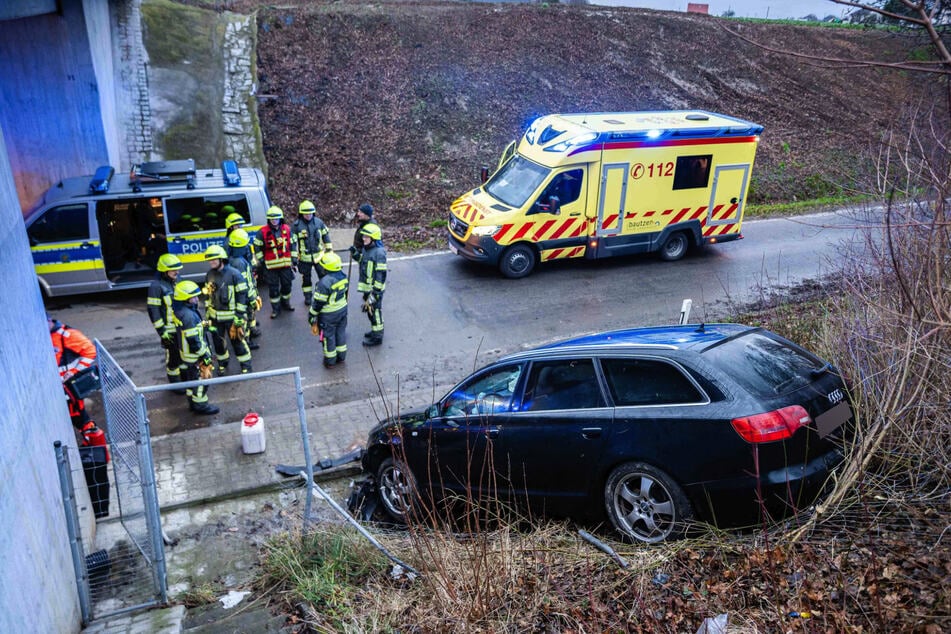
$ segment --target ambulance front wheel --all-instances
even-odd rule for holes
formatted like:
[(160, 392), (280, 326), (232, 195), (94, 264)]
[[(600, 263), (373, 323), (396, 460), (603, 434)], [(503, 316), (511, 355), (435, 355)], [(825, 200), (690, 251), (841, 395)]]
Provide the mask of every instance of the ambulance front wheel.
[(499, 268), (501, 272), (506, 278), (515, 279), (524, 277), (531, 273), (535, 266), (537, 258), (535, 252), (531, 247), (524, 244), (519, 244), (509, 247), (503, 254), (499, 263)]
[(673, 261), (681, 259), (686, 253), (690, 244), (686, 233), (682, 232), (675, 232), (668, 236), (661, 247), (659, 254), (661, 259), (665, 261)]

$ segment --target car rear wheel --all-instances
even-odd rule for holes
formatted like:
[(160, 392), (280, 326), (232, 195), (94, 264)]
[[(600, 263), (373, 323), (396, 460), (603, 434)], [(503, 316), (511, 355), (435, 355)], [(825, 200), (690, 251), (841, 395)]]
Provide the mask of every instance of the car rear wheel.
[(524, 244), (518, 244), (510, 247), (504, 252), (500, 261), (499, 266), (501, 272), (506, 278), (515, 279), (524, 277), (531, 273), (535, 266), (536, 262), (536, 254), (532, 248)]
[(693, 514), (690, 504), (682, 490), (668, 475), (652, 466), (644, 463), (626, 463), (615, 468), (607, 479), (604, 498), (607, 513), (615, 529), (625, 538), (648, 543), (655, 543), (682, 536)]
[(377, 485), (381, 500), (386, 511), (393, 519), (405, 523), (407, 514), (412, 506), (415, 490), (415, 482), (411, 473), (407, 467), (397, 462), (392, 458), (387, 458), (382, 462), (377, 470)]
[(668, 236), (664, 242), (660, 250), (660, 258), (665, 261), (673, 261), (681, 259), (686, 253), (689, 247), (689, 239), (686, 233), (682, 232), (675, 232)]

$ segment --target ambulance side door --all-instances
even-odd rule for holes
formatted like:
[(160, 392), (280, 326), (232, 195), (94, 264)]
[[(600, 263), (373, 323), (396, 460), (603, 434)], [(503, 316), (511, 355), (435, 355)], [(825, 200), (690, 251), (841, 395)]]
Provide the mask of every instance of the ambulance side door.
[(598, 257), (612, 256), (639, 253), (647, 251), (653, 234), (632, 227), (624, 206), (635, 196), (633, 189), (634, 183), (638, 183), (636, 173), (632, 180), (631, 168), (630, 162), (619, 163), (605, 163), (602, 168), (602, 174), (597, 223), (597, 234), (599, 238)]
[(87, 202), (67, 202), (52, 206), (30, 223), (27, 229), (36, 274), (45, 293), (50, 296), (104, 290), (109, 287), (105, 275), (99, 238), (92, 215), (94, 206)]

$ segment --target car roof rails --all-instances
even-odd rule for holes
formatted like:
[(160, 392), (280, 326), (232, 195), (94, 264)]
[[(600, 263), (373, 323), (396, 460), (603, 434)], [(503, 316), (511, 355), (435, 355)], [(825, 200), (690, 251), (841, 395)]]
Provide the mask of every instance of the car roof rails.
[(129, 183), (134, 192), (140, 192), (145, 185), (176, 183), (185, 183), (187, 189), (194, 189), (196, 185), (196, 171), (193, 159), (150, 162), (133, 165), (130, 175)]
[(89, 184), (89, 192), (95, 194), (103, 194), (108, 192), (111, 179), (114, 174), (114, 168), (108, 164), (97, 168)]

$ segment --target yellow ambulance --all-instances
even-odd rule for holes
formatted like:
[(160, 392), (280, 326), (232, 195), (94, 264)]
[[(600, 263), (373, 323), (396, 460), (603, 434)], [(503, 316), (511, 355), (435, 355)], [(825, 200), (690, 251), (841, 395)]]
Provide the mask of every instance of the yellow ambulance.
[(497, 170), (490, 178), (483, 167), (483, 185), (461, 196), (451, 206), (448, 228), (450, 250), (467, 259), (497, 266), (506, 278), (519, 278), (530, 274), (538, 262), (575, 258), (591, 259), (656, 251), (663, 260), (680, 260), (689, 248), (739, 239), (752, 166), (762, 125), (712, 112), (692, 110), (618, 113), (553, 114), (537, 118), (518, 141), (513, 141), (504, 151)]

